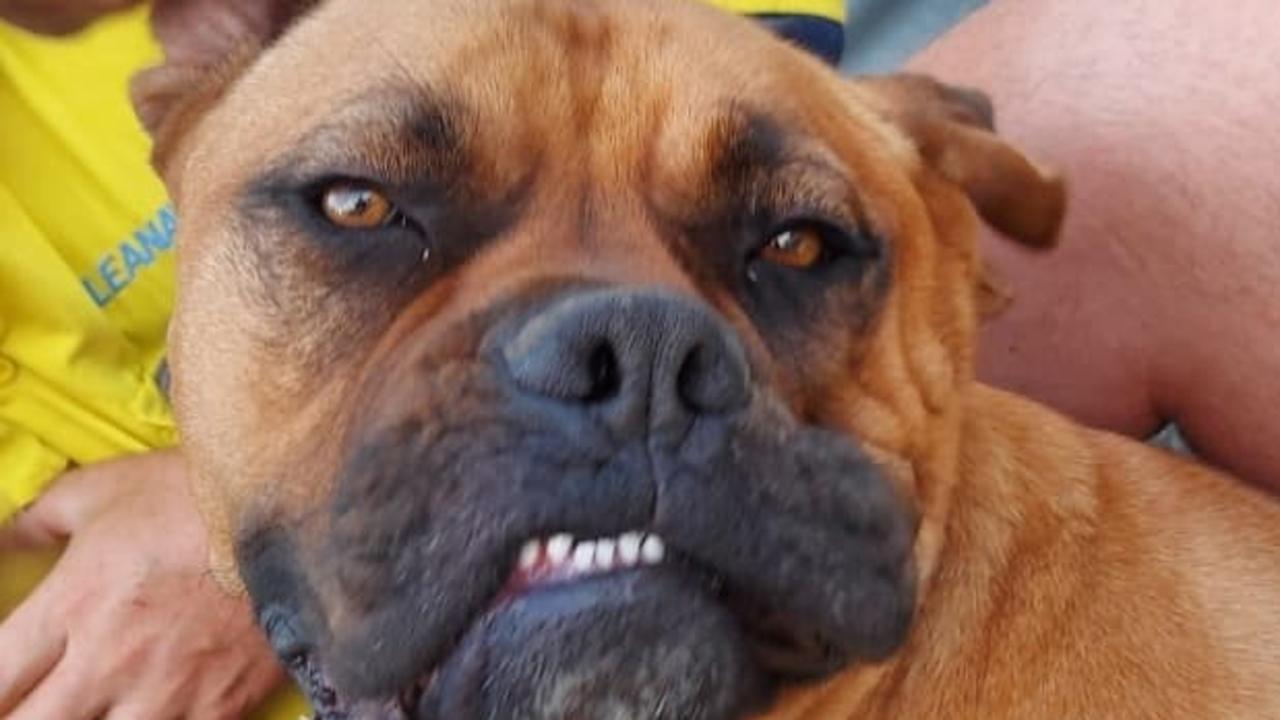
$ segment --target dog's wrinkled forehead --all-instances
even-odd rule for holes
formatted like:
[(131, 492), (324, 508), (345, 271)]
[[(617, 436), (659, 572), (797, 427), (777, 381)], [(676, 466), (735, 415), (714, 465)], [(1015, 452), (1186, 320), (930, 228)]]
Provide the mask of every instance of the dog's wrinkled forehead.
[[(233, 187), (276, 165), (355, 174), (369, 170), (392, 179), (427, 170), (443, 176), (464, 166), (488, 185), (517, 182), (534, 167), (562, 164), (590, 170), (595, 184), (658, 180), (635, 176), (668, 168), (668, 176), (702, 186), (733, 131), (785, 128), (792, 144), (812, 135), (837, 134), (834, 120), (858, 112), (836, 79), (801, 51), (788, 52), (763, 28), (696, 3), (387, 2), (375, 4), (330, 0), (305, 17), (254, 62), (212, 112), (188, 165)], [(893, 137), (868, 111), (862, 110), (863, 125)], [(837, 132), (849, 140), (848, 127)]]

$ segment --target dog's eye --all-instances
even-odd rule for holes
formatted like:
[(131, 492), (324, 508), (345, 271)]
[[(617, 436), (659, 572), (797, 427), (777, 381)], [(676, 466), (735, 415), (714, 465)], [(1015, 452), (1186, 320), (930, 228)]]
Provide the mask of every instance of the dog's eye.
[(371, 186), (350, 182), (338, 182), (324, 189), (320, 197), (320, 207), (327, 220), (338, 227), (354, 230), (370, 230), (386, 226), (396, 217), (397, 211), (395, 207), (386, 196)]
[(828, 254), (827, 230), (815, 223), (799, 223), (774, 234), (759, 252), (760, 259), (779, 265), (800, 270), (812, 268), (824, 260)]

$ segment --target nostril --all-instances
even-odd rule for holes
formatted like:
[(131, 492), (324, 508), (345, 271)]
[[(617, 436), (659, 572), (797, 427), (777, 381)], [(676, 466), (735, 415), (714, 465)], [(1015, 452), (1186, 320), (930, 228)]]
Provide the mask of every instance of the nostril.
[(698, 342), (687, 354), (677, 373), (676, 388), (681, 402), (688, 408), (696, 412), (726, 412), (741, 406), (746, 401), (747, 391), (746, 363), (742, 359), (734, 356), (735, 348), (727, 344), (712, 342), (708, 343)]
[(597, 291), (571, 294), (526, 318), (513, 334), (500, 340), (503, 369), (521, 395), (591, 410), (597, 418), (631, 433), (669, 412), (668, 420), (687, 419), (690, 413), (729, 413), (747, 405), (749, 394), (749, 369), (744, 350), (729, 329), (697, 301), (655, 292), (627, 291)]
[(603, 402), (616, 396), (620, 389), (621, 382), (618, 359), (611, 345), (607, 342), (600, 342), (590, 351), (587, 362), (587, 371), (590, 378), (590, 389), (584, 398), (585, 402), (594, 403)]

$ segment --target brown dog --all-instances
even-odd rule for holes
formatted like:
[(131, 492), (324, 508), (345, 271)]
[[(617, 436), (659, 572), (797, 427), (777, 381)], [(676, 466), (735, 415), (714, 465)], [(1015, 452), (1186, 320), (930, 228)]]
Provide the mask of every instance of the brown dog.
[(1280, 510), (1235, 482), (1133, 442), (1078, 427), (1045, 409), (974, 382), (971, 358), (983, 284), (974, 244), (978, 215), (1015, 240), (1050, 245), (1064, 208), (1062, 184), (995, 137), (983, 98), (913, 77), (849, 82), (749, 23), (689, 2), (646, 0), (331, 0), (325, 3), (192, 1), (169, 4), (158, 21), (169, 63), (140, 77), (134, 91), (180, 214), (180, 296), (171, 336), (177, 407), (225, 582), (251, 594), (266, 630), (324, 717), (736, 718), (764, 711), (777, 718), (1280, 718)]

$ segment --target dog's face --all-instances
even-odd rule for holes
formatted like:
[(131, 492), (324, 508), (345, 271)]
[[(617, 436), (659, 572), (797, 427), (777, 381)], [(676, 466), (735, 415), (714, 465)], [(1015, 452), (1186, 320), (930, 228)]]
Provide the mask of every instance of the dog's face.
[(288, 28), (296, 3), (224, 3), (183, 3), (194, 26), (162, 25), (172, 63), (141, 78), (135, 89), (180, 213), (180, 297), (171, 335), (177, 410), (220, 562), (250, 592), (264, 627), (323, 717), (541, 717), (734, 718), (765, 706), (768, 688), (888, 656), (907, 636), (940, 489), (923, 482), (958, 415), (955, 397), (969, 377), (976, 277), (969, 193), (987, 218), (1028, 239), (1051, 233), (1061, 189), (978, 126), (982, 107), (918, 78), (851, 84), (745, 21), (687, 2), (548, 0), (331, 0)]

